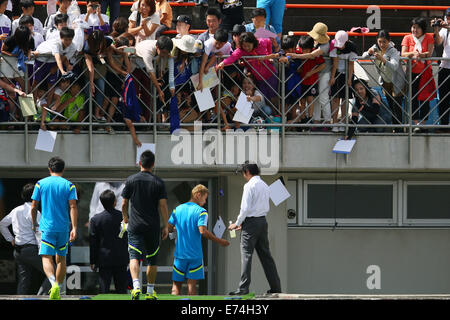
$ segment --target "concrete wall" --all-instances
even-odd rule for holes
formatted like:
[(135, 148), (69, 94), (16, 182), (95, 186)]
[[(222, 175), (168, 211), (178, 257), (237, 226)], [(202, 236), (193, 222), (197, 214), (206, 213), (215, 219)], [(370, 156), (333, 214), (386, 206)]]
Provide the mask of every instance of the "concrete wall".
[[(447, 229), (336, 229), (290, 228), (288, 232), (288, 293), (318, 294), (448, 294), (450, 290), (450, 233)], [(368, 289), (367, 280), (373, 273), (367, 273), (367, 268), (372, 265), (377, 265), (380, 269), (380, 289)]]

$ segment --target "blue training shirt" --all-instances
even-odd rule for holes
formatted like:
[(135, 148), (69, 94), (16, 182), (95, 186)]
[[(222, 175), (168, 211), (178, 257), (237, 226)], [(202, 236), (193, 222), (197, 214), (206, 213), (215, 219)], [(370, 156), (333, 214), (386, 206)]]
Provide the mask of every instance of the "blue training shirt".
[(69, 181), (59, 176), (50, 176), (40, 180), (36, 183), (32, 197), (32, 200), (41, 202), (41, 217), (39, 231), (56, 232), (68, 232), (70, 222), (69, 205), (68, 200), (77, 200), (77, 197), (75, 185)]
[(206, 210), (193, 202), (188, 202), (178, 206), (172, 213), (169, 219), (170, 224), (176, 227), (177, 231), (177, 241), (174, 256), (179, 259), (203, 259), (201, 236), (198, 226), (207, 226), (208, 220), (208, 214)]

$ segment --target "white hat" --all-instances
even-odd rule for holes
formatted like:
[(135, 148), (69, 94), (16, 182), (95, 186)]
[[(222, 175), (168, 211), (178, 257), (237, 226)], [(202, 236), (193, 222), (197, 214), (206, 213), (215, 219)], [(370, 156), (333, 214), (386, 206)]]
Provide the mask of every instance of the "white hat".
[(340, 48), (344, 47), (345, 44), (348, 40), (348, 33), (342, 30), (339, 30), (335, 35), (335, 47)]
[(181, 37), (183, 38), (177, 39), (172, 39), (173, 42), (176, 47), (181, 50), (185, 52), (191, 53), (195, 53), (196, 52), (195, 45), (195, 39), (193, 36), (189, 35), (185, 35)]

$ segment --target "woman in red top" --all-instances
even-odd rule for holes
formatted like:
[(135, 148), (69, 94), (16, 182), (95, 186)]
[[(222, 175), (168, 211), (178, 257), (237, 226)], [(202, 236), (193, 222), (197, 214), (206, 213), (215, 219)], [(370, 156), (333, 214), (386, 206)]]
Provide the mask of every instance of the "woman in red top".
[[(406, 57), (414, 60), (411, 61), (412, 83), (412, 119), (416, 125), (427, 121), (429, 110), (429, 102), (435, 98), (436, 94), (436, 86), (433, 77), (431, 66), (431, 61), (423, 60), (419, 59), (431, 57), (434, 50), (434, 41), (433, 34), (426, 34), (427, 24), (425, 18), (416, 18), (412, 20), (411, 34), (404, 37), (402, 44), (402, 57)], [(420, 132), (420, 128), (416, 127), (413, 132)]]

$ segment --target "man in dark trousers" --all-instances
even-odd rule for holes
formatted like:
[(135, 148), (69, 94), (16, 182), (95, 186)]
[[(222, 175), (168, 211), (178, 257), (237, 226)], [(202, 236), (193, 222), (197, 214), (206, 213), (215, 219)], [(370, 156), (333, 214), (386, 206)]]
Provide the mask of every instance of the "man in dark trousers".
[(259, 177), (260, 171), (257, 165), (246, 162), (242, 167), (242, 175), (247, 182), (244, 187), (241, 203), (240, 212), (236, 222), (229, 226), (229, 230), (242, 230), (241, 235), (241, 279), (237, 290), (228, 294), (233, 295), (244, 295), (249, 293), (249, 288), (251, 280), (251, 266), (253, 253), (255, 249), (261, 262), (266, 277), (270, 285), (270, 289), (267, 293), (281, 293), (281, 286), (275, 262), (270, 253), (268, 235), (268, 225), (266, 220), (266, 216), (270, 209), (269, 196), (269, 188), (265, 182)]
[[(139, 278), (140, 268), (140, 260), (145, 258), (147, 263), (146, 278), (147, 276), (147, 290), (145, 300), (156, 300), (157, 296), (154, 286), (157, 273), (157, 259), (160, 246), (160, 241), (166, 239), (168, 235), (168, 222), (169, 218), (167, 202), (167, 196), (164, 181), (152, 173), (153, 172), (155, 161), (155, 156), (152, 151), (147, 150), (141, 154), (139, 163), (141, 171), (127, 178), (122, 194), (123, 199), (122, 210), (123, 219), (124, 223), (128, 223), (128, 242), (130, 262), (130, 272), (133, 283), (133, 288), (131, 295), (131, 300), (140, 300), (141, 286)], [(160, 216), (159, 211), (160, 209), (163, 225), (162, 231), (160, 227)], [(130, 205), (130, 213), (128, 209)]]
[(90, 219), (90, 228), (89, 232), (90, 238), (90, 264), (93, 271), (99, 270), (99, 275), (100, 293), (109, 293), (110, 284), (113, 277), (116, 293), (126, 293), (128, 280), (127, 277), (127, 267), (129, 262), (128, 253), (128, 243), (126, 233), (122, 238), (118, 237), (121, 229), (122, 213), (115, 209), (116, 199), (114, 192), (108, 189), (102, 192), (100, 196), (100, 200), (105, 210)]

